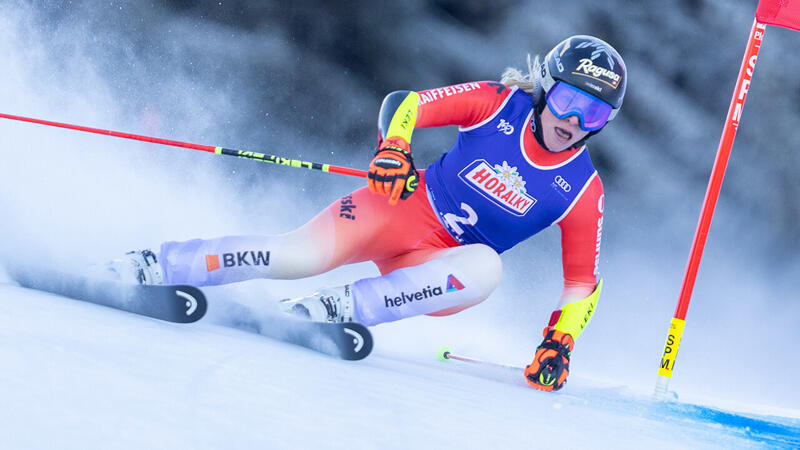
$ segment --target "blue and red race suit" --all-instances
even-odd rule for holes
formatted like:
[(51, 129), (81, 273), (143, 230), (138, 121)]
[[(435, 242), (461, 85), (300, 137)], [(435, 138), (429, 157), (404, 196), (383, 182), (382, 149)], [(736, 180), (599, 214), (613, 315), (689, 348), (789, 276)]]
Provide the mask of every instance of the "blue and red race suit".
[(435, 212), (454, 239), (460, 243), (483, 243), (501, 253), (552, 224), (558, 224), (562, 232), (562, 260), (566, 286), (594, 286), (597, 281), (597, 265), (602, 229), (603, 187), (585, 146), (557, 153), (547, 151), (536, 141), (532, 128), (536, 124), (531, 96), (515, 87), (510, 88), (495, 82), (473, 82), (443, 88), (421, 91), (416, 128), (450, 125), (459, 125), (458, 140), (451, 150), (429, 166), (426, 175), (427, 192)]

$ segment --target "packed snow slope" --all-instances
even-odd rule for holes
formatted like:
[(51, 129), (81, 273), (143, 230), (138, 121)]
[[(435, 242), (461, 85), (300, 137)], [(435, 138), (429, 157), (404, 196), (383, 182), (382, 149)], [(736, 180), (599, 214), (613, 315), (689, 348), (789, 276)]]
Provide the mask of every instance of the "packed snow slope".
[[(63, 2), (10, 0), (0, 11), (0, 108), (1, 112), (197, 143), (263, 152), (364, 169), (374, 151), (377, 113), (383, 95), (397, 89), (421, 89), (479, 79), (496, 79), (507, 65), (522, 67), (527, 53), (542, 53), (569, 34), (593, 33), (615, 44), (625, 57), (632, 78), (622, 114), (590, 143), (590, 153), (607, 188), (600, 265), (605, 288), (591, 324), (577, 341), (566, 390), (551, 396), (527, 389), (518, 378), (433, 361), (440, 345), (473, 356), (522, 366), (530, 361), (562, 287), (559, 230), (547, 230), (504, 254), (501, 286), (483, 303), (453, 317), (416, 319), (375, 327), (376, 354), (361, 363), (344, 363), (225, 325), (212, 308), (232, 299), (257, 305), (378, 274), (371, 263), (342, 268), (311, 280), (250, 282), (207, 289), (212, 309), (201, 324), (177, 326), (0, 284), (0, 432), (20, 448), (254, 447), (419, 445), (477, 447), (496, 445), (545, 447), (551, 442), (600, 447), (795, 446), (800, 390), (797, 383), (800, 304), (796, 283), (800, 279), (797, 174), (800, 161), (796, 91), (800, 60), (792, 58), (800, 33), (768, 29), (698, 278), (672, 383), (681, 403), (652, 405), (649, 401), (719, 135), (752, 18), (753, 2), (685, 0), (668, 9), (658, 2), (528, 1), (290, 2)], [(361, 180), (0, 119), (0, 266), (21, 263), (73, 270), (169, 240), (286, 232), (306, 222), (325, 206), (365, 184)], [(430, 164), (454, 143), (455, 128), (415, 131), (414, 152), (418, 168)], [(694, 405), (714, 405), (734, 415)]]
[[(456, 362), (437, 362), (434, 342), (445, 342), (447, 332), (433, 332), (432, 319), (374, 327), (377, 350), (364, 362), (346, 362), (240, 330), (209, 323), (176, 325), (3, 283), (0, 288), (4, 314), (0, 315), (0, 357), (4, 368), (0, 375), (0, 431), (4, 436), (4, 448), (106, 448), (129, 449), (156, 448), (398, 448), (534, 448), (556, 441), (560, 448), (764, 448), (800, 446), (800, 411), (765, 410), (755, 415), (684, 403), (657, 403), (621, 384), (604, 384), (576, 375), (561, 393), (542, 393), (527, 388), (518, 371), (482, 369)], [(428, 337), (432, 345), (418, 347), (412, 355), (398, 350), (405, 334), (412, 340)], [(237, 290), (211, 289), (210, 302), (219, 305)], [(450, 341), (454, 352), (460, 342)]]

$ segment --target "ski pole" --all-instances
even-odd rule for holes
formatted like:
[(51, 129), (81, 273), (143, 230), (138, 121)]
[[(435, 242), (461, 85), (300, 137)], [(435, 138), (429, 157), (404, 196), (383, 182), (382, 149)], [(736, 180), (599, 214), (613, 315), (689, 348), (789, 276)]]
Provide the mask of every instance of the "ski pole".
[(279, 156), (249, 151), (237, 150), (206, 145), (202, 145), (134, 134), (57, 122), (0, 113), (0, 118), (28, 122), (43, 125), (63, 128), (92, 133), (171, 146), (198, 150), (221, 155), (226, 155), (291, 167), (302, 168), (352, 176), (366, 178), (367, 171), (344, 167), (286, 158)]
[(456, 360), (473, 364), (487, 366), (524, 372), (525, 368), (517, 366), (493, 362), (461, 355), (454, 354), (446, 347), (439, 349), (437, 357), (440, 361)]

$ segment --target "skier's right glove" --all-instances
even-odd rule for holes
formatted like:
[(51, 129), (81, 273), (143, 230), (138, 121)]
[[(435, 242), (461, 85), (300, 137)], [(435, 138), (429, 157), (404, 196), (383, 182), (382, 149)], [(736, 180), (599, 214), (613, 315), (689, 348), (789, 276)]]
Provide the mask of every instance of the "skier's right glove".
[(370, 164), (368, 175), (368, 186), (371, 192), (389, 196), (389, 203), (394, 206), (399, 200), (408, 198), (416, 189), (418, 182), (418, 175), (413, 163), (409, 144), (402, 138), (393, 136), (383, 142)]
[(570, 354), (574, 346), (574, 341), (571, 335), (548, 327), (545, 331), (544, 340), (537, 349), (532, 363), (526, 367), (524, 374), (528, 383), (534, 388), (545, 391), (554, 391), (562, 388), (566, 381), (569, 371)]

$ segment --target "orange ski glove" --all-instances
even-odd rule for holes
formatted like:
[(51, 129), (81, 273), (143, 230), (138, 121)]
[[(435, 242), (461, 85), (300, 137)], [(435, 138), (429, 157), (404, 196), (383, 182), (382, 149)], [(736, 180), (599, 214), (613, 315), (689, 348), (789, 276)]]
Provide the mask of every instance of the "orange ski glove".
[(571, 335), (547, 327), (545, 331), (544, 340), (537, 349), (532, 363), (526, 367), (524, 374), (527, 381), (531, 387), (545, 391), (553, 391), (561, 389), (566, 382), (569, 371), (570, 354), (574, 346), (574, 341)]
[(416, 189), (418, 182), (418, 175), (414, 166), (409, 144), (402, 138), (393, 136), (383, 142), (370, 164), (368, 175), (368, 186), (371, 192), (389, 196), (389, 203), (394, 206), (399, 200), (408, 198)]

